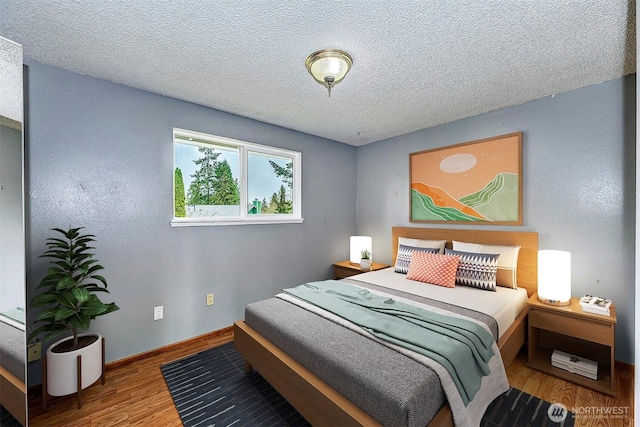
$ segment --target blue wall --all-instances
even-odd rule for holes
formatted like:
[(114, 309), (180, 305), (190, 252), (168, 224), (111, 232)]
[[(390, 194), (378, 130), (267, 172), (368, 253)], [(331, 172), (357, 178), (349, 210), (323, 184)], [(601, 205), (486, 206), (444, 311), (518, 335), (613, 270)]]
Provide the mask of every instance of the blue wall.
[[(25, 80), (28, 94), (26, 115), (27, 223), (27, 300), (33, 297), (35, 288), (47, 269), (47, 261), (38, 257), (45, 249), (44, 242), (53, 227), (85, 226), (87, 232), (97, 235), (96, 258), (103, 264), (111, 293), (104, 300), (117, 302), (121, 311), (96, 319), (90, 330), (103, 334), (107, 341), (106, 361), (116, 360), (229, 326), (244, 316), (243, 309), (247, 303), (271, 296), (281, 289), (308, 281), (329, 278), (332, 274), (331, 263), (348, 258), (348, 238), (356, 229), (356, 148), (346, 145), (120, 85), (27, 61)], [(305, 222), (301, 224), (172, 228), (173, 149), (172, 127), (178, 127), (302, 152), (302, 212)], [(30, 384), (39, 382), (39, 362), (29, 365)], [(164, 320), (153, 321), (153, 306), (164, 305)], [(206, 294), (214, 292), (215, 306), (205, 306)], [(37, 310), (30, 309), (28, 318), (33, 321)]]
[(610, 297), (617, 306), (616, 359), (633, 364), (634, 310), (635, 160), (636, 88), (634, 75), (424, 130), (357, 148), (358, 233), (372, 236), (376, 261), (389, 262), (391, 258), (391, 226), (412, 226), (409, 220), (409, 153), (466, 142), (519, 131), (523, 131), (523, 225), (516, 227), (482, 227), (539, 232), (539, 248), (564, 250), (572, 252), (572, 295), (579, 296), (588, 293)]
[[(27, 86), (25, 129), (27, 184), (27, 283), (28, 300), (46, 270), (46, 260), (39, 259), (51, 227), (84, 226), (97, 237), (97, 257), (105, 267), (112, 298), (122, 310), (94, 321), (91, 329), (107, 337), (107, 361), (113, 361), (231, 325), (242, 316), (245, 304), (271, 296), (281, 288), (331, 276), (331, 263), (348, 258), (348, 236), (356, 232), (374, 236), (375, 261), (390, 262), (392, 225), (409, 225), (408, 153), (514, 132), (523, 131), (523, 192), (524, 222), (522, 227), (485, 227), (538, 231), (540, 248), (569, 250), (573, 255), (573, 296), (591, 293), (612, 297), (618, 308), (616, 359), (633, 363), (635, 184), (635, 79), (630, 76), (357, 148), (154, 94), (27, 61), (25, 80)], [(212, 227), (171, 228), (173, 169), (171, 130), (174, 126), (303, 152), (303, 224)], [(29, 365), (30, 385), (39, 382), (39, 363)], [(152, 313), (155, 305), (164, 305), (164, 320), (153, 322)], [(215, 292), (215, 306), (205, 306), (205, 294)]]

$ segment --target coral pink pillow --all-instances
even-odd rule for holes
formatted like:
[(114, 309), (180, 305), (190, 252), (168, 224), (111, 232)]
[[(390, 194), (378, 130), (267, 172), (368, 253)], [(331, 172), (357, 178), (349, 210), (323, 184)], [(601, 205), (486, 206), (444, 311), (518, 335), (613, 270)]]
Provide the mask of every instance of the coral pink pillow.
[(445, 255), (416, 251), (412, 252), (409, 268), (407, 275), (407, 279), (453, 288), (455, 285), (456, 274), (460, 258), (460, 256)]

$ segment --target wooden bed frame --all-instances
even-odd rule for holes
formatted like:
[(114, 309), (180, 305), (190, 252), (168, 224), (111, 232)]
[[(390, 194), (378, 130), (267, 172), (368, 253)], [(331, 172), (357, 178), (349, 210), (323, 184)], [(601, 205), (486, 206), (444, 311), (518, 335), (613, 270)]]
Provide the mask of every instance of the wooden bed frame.
[(26, 403), (26, 384), (18, 378), (0, 365), (0, 404), (11, 413), (14, 418), (24, 426), (26, 425), (26, 416), (27, 412)]
[[(234, 346), (244, 359), (247, 372), (254, 368), (312, 425), (324, 426), (343, 425), (379, 426), (380, 424), (305, 368), (242, 321), (234, 323)], [(502, 245), (521, 246), (518, 259), (517, 281), (519, 287), (525, 288), (530, 297), (537, 291), (537, 258), (538, 234), (533, 232), (472, 230), (435, 228), (392, 227), (392, 264), (395, 264), (399, 237), (416, 238), (426, 240), (447, 240), (447, 247), (451, 248), (451, 240), (475, 243)], [(497, 343), (505, 366), (509, 366), (524, 343), (527, 310), (526, 307), (515, 322), (503, 335)], [(442, 426), (453, 426), (453, 419), (449, 404), (445, 405), (429, 424), (429, 427)]]

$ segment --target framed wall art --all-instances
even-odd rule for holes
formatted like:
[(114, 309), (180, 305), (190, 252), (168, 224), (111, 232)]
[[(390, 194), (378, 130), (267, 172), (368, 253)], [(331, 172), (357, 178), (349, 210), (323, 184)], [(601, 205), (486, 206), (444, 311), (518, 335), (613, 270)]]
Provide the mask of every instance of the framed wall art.
[(460, 223), (516, 225), (522, 225), (522, 162), (521, 158), (522, 132), (514, 133), (410, 154), (410, 222), (449, 223)]

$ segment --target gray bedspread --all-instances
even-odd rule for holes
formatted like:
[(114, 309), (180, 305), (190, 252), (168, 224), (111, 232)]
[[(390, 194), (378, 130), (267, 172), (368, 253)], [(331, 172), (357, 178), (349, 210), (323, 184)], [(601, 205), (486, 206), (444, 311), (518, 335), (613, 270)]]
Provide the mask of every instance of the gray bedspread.
[(0, 365), (22, 381), (25, 382), (26, 335), (24, 331), (19, 329), (8, 323), (2, 321), (2, 317), (0, 314)]
[[(304, 366), (338, 392), (347, 398), (383, 425), (390, 426), (426, 426), (447, 401), (438, 376), (432, 369), (404, 355), (293, 304), (277, 298), (272, 298), (246, 306), (244, 322)], [(488, 324), (493, 334), (497, 337), (497, 325), (491, 317), (454, 306), (447, 306), (453, 311), (480, 318)], [(358, 285), (374, 288), (361, 282), (346, 280)], [(440, 302), (432, 302), (442, 308)]]

